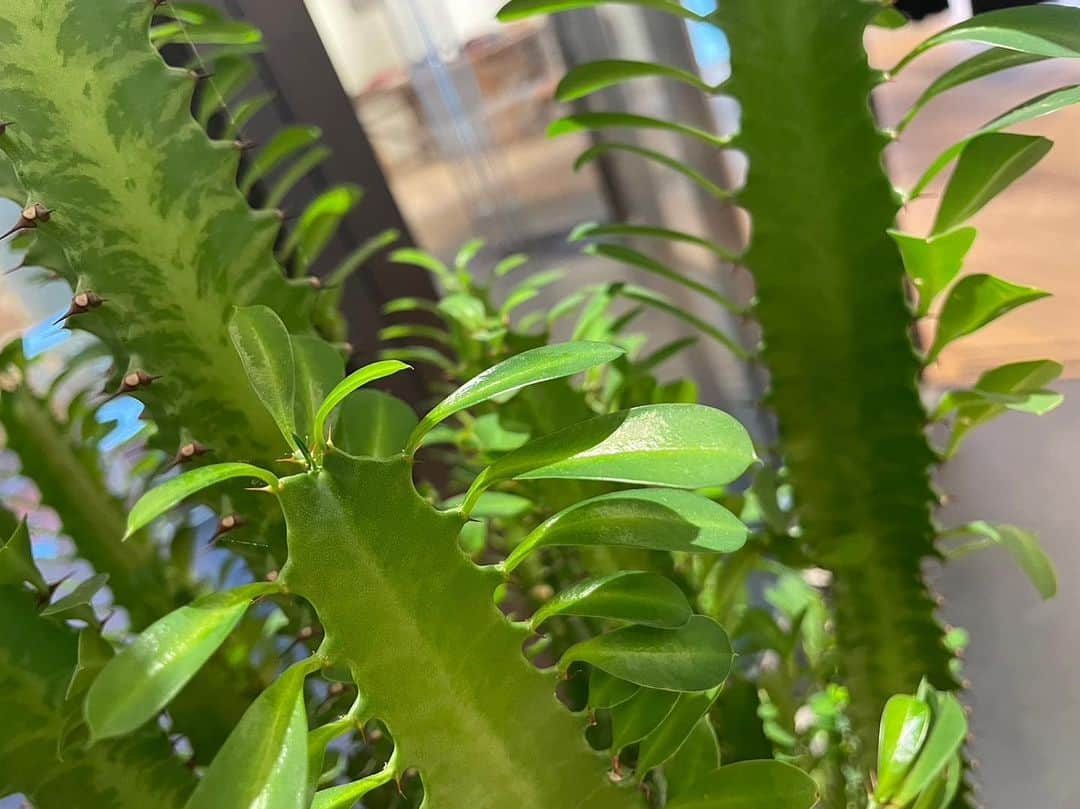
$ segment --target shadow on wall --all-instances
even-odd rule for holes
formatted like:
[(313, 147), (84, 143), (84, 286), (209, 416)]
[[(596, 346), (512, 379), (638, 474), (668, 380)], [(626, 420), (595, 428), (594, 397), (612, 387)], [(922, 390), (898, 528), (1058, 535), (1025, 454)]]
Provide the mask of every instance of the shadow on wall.
[(1080, 381), (1060, 383), (1067, 400), (1057, 411), (1039, 419), (1025, 419), (1022, 414), (1010, 414), (973, 432), (955, 460), (946, 465), (939, 483), (951, 501), (940, 517), (943, 524), (950, 527), (974, 519), (1006, 521), (1037, 532), (1057, 568), (1061, 585), (1057, 598), (1044, 603), (1004, 549), (980, 552), (951, 564), (940, 580), (947, 620), (970, 631), (973, 638), (964, 667), (974, 686), (966, 698), (973, 706), (974, 755), (980, 762), (981, 799), (990, 807), (1040, 807), (1044, 809), (1075, 809), (1080, 779), (1071, 743), (1080, 724), (1080, 677), (1076, 676), (1076, 651), (1080, 637), (1080, 592), (1074, 584), (1080, 565), (1080, 544), (1075, 539), (1075, 526), (1080, 523), (1080, 471), (1076, 451), (1080, 434)]

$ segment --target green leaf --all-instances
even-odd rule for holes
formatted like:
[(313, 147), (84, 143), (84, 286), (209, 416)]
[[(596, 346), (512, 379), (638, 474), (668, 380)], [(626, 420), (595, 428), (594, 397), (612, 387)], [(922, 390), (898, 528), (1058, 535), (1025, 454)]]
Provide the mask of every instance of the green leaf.
[(591, 419), (540, 438), (497, 460), (478, 477), (469, 492), (474, 496), (500, 480), (546, 478), (608, 481), (677, 488), (695, 489), (727, 483), (741, 476), (756, 457), (749, 434), (734, 418), (719, 410), (696, 404), (668, 404), (644, 406)]
[(932, 100), (943, 93), (962, 85), (1007, 69), (1045, 60), (1045, 56), (995, 47), (983, 51), (964, 61), (937, 77), (918, 98), (897, 126), (897, 131), (901, 133), (920, 111)]
[(929, 705), (915, 697), (904, 695), (896, 695), (889, 700), (885, 707), (882, 717), (878, 750), (878, 777), (874, 800), (885, 804), (896, 792), (915, 761), (930, 731), (932, 713)]
[(1005, 9), (978, 15), (931, 36), (907, 54), (893, 70), (894, 75), (914, 59), (928, 50), (944, 43), (961, 41), (974, 42), (1045, 57), (1080, 57), (1080, 9), (1053, 5)]
[(358, 186), (346, 184), (336, 186), (323, 192), (308, 205), (290, 234), (283, 249), (283, 257), (289, 257), (295, 253), (301, 268), (305, 269), (315, 262), (335, 234), (340, 223), (355, 207), (364, 195)]
[(316, 142), (321, 136), (321, 129), (313, 126), (291, 126), (280, 130), (258, 153), (239, 185), (242, 192), (246, 195), (257, 182), (290, 157)]
[(981, 521), (974, 521), (949, 534), (968, 533), (977, 535), (1005, 548), (1024, 572), (1044, 600), (1049, 600), (1056, 595), (1058, 588), (1057, 576), (1052, 561), (1042, 548), (1036, 535), (1012, 525), (994, 525)]
[(459, 250), (454, 259), (454, 266), (457, 271), (467, 271), (472, 262), (484, 247), (486, 243), (484, 239), (479, 238), (475, 238), (466, 242)]
[(219, 111), (228, 111), (229, 105), (233, 98), (255, 75), (256, 70), (255, 65), (250, 58), (238, 57), (221, 57), (215, 61), (213, 81), (206, 86), (203, 93), (198, 97), (194, 111), (196, 120), (205, 128), (214, 114)]
[(1046, 138), (999, 132), (990, 132), (971, 139), (960, 153), (956, 168), (945, 190), (931, 234), (938, 235), (962, 224), (981, 209), (1006, 188), (1026, 173), (1046, 156), (1054, 144)]
[[(223, 139), (234, 139), (242, 132), (245, 125), (273, 99), (273, 94), (263, 93), (245, 99), (234, 106), (231, 110), (223, 135)], [(272, 204), (267, 207), (274, 207)]]
[(291, 445), (296, 432), (295, 413), (295, 394), (296, 374), (294, 366), (292, 343), (287, 329), (273, 310), (264, 306), (236, 308), (229, 325), (229, 333), (233, 344), (240, 357), (252, 388), (274, 420), (285, 439)]
[(722, 767), (710, 774), (669, 803), (667, 809), (811, 809), (818, 801), (818, 789), (813, 779), (797, 767), (778, 761), (745, 761)]
[(611, 675), (598, 668), (593, 668), (590, 673), (588, 703), (590, 709), (612, 708), (625, 702), (634, 696), (641, 689), (639, 685), (622, 680)]
[(361, 798), (375, 789), (394, 780), (396, 776), (395, 769), (388, 767), (380, 772), (354, 782), (321, 790), (315, 794), (311, 809), (352, 809)]
[(560, 669), (565, 671), (572, 662), (586, 662), (616, 677), (647, 688), (669, 691), (705, 691), (722, 684), (730, 671), (733, 655), (728, 637), (719, 625), (705, 616), (694, 616), (685, 626), (675, 629), (664, 629), (642, 626), (629, 626), (579, 643), (567, 650), (560, 661)]
[(279, 207), (289, 193), (300, 181), (332, 155), (332, 150), (324, 146), (317, 146), (306, 151), (285, 170), (280, 175), (272, 184), (266, 192), (262, 207), (269, 209), (275, 209)]
[(667, 577), (647, 571), (622, 571), (609, 575), (580, 582), (559, 593), (536, 612), (530, 623), (534, 631), (548, 619), (557, 615), (573, 615), (629, 622), (650, 626), (674, 628), (685, 625), (692, 617), (692, 610), (683, 592)]
[(31, 542), (27, 523), (25, 519), (18, 523), (14, 532), (0, 548), (0, 586), (13, 585), (21, 585), (25, 582), (30, 582), (39, 593), (48, 593), (49, 587), (33, 559)]
[[(650, 770), (662, 764), (677, 753), (692, 735), (695, 728), (707, 714), (717, 697), (718, 691), (706, 691), (708, 692), (680, 694), (674, 707), (659, 726), (654, 729), (641, 743), (636, 766), (639, 780)], [(710, 771), (720, 763), (713, 754)]]
[(498, 11), (498, 19), (502, 22), (511, 22), (525, 19), (532, 16), (619, 3), (661, 11), (692, 20), (704, 20), (702, 16), (682, 7), (676, 0), (511, 0)]
[(996, 418), (1010, 409), (1042, 415), (1060, 405), (1063, 398), (1060, 394), (1044, 390), (1044, 386), (1058, 378), (1064, 369), (1060, 363), (1048, 359), (1006, 364), (984, 373), (970, 390), (949, 392), (944, 395), (933, 415), (934, 420), (940, 420), (955, 412), (953, 428), (944, 457), (952, 457), (967, 434), (976, 427)]
[(408, 437), (419, 421), (410, 405), (393, 396), (376, 390), (359, 390), (348, 397), (340, 407), (338, 420), (332, 436), (334, 446), (352, 455), (386, 459), (402, 453)]
[(889, 232), (900, 248), (906, 269), (918, 293), (917, 315), (922, 318), (928, 314), (933, 301), (958, 275), (978, 233), (973, 227), (956, 229), (927, 239), (893, 230)]
[(660, 151), (633, 144), (611, 141), (602, 141), (591, 146), (578, 157), (574, 164), (574, 170), (579, 171), (597, 159), (613, 151), (631, 154), (641, 157), (673, 170), (681, 174), (707, 193), (717, 199), (727, 199), (733, 196), (733, 192), (714, 182), (697, 169)]
[(320, 445), (325, 439), (325, 427), (332, 412), (353, 393), (366, 385), (405, 370), (411, 370), (411, 366), (396, 360), (383, 360), (368, 365), (354, 372), (336, 385), (319, 407), (315, 417), (313, 435)]
[(611, 709), (612, 729), (613, 733), (612, 750), (617, 753), (629, 745), (639, 741), (654, 731), (671, 711), (679, 697), (678, 693), (670, 691), (659, 691), (643, 687), (630, 699)]
[(77, 585), (71, 592), (45, 607), (40, 611), (42, 616), (61, 616), (65, 618), (76, 618), (85, 621), (90, 624), (95, 624), (97, 620), (95, 612), (92, 606), (92, 600), (101, 589), (107, 585), (109, 574), (102, 573), (93, 576)]
[[(472, 517), (478, 519), (513, 519), (521, 516), (533, 507), (533, 503), (529, 499), (517, 495), (499, 492), (485, 492), (480, 498), (472, 512)], [(445, 501), (443, 507), (449, 509), (459, 508), (464, 501), (464, 495), (457, 495)]]
[(682, 82), (707, 93), (713, 92), (713, 88), (694, 74), (685, 70), (657, 63), (648, 62), (612, 59), (595, 61), (581, 64), (571, 68), (557, 87), (555, 97), (557, 101), (566, 102), (578, 100), (601, 90), (640, 78), (653, 77), (667, 78)]
[(664, 312), (686, 323), (702, 333), (706, 334), (729, 350), (736, 357), (742, 359), (750, 359), (750, 353), (731, 337), (717, 328), (695, 316), (659, 293), (645, 288), (626, 284), (619, 286), (618, 294), (625, 298), (643, 303), (653, 308)]
[(968, 142), (981, 135), (1002, 130), (1008, 127), (1044, 116), (1076, 103), (1080, 103), (1080, 85), (1073, 85), (1051, 91), (1024, 102), (983, 126), (976, 132), (945, 150), (927, 169), (906, 196), (908, 201), (914, 200), (922, 194), (935, 177), (943, 171), (964, 149)]
[(887, 7), (880, 10), (871, 23), (872, 25), (886, 29), (891, 30), (902, 28), (908, 24), (908, 18), (902, 12), (895, 8)]
[(912, 806), (912, 809), (949, 809), (959, 789), (963, 768), (959, 755), (956, 755), (943, 771), (920, 796)]
[(1047, 297), (1049, 293), (1033, 287), (1017, 285), (988, 274), (975, 274), (963, 277), (948, 294), (939, 317), (936, 335), (926, 360), (927, 364), (934, 362), (944, 348), (959, 338), (974, 332), (1020, 306)]
[(524, 265), (529, 261), (528, 255), (517, 253), (519, 254), (513, 254), (499, 261), (492, 270), (493, 275), (498, 278), (505, 276)]
[(720, 136), (708, 131), (677, 122), (655, 117), (619, 112), (584, 112), (563, 117), (553, 122), (549, 127), (547, 133), (549, 137), (558, 137), (563, 135), (611, 129), (629, 128), (666, 131), (696, 139), (714, 147), (725, 148), (730, 142), (731, 138), (727, 136)]
[(963, 708), (953, 695), (948, 693), (935, 693), (931, 702), (933, 718), (929, 734), (916, 761), (893, 799), (897, 806), (906, 806), (925, 790), (938, 775), (953, 759), (967, 735), (968, 727)]
[(664, 772), (668, 787), (668, 796), (669, 804), (692, 791), (693, 787), (720, 766), (720, 753), (716, 735), (711, 723), (707, 717), (703, 717), (694, 726), (689, 736), (674, 755), (664, 764)]
[(307, 723), (303, 689), (307, 660), (289, 669), (252, 704), (213, 761), (205, 776), (198, 784), (185, 809), (303, 809), (307, 804)]
[(605, 546), (643, 548), (673, 552), (698, 553), (730, 553), (742, 547), (748, 534), (746, 527), (729, 511), (713, 501), (691, 492), (669, 489), (637, 489), (602, 495), (571, 506), (547, 520), (531, 532), (514, 550), (503, 564), (505, 570), (512, 571), (529, 555), (539, 548), (558, 546)]
[(412, 454), (419, 445), (425, 434), (452, 415), (490, 400), (539, 383), (574, 375), (590, 368), (610, 362), (623, 354), (622, 349), (609, 345), (579, 341), (545, 346), (518, 354), (488, 369), (465, 384), (440, 403), (425, 416), (411, 436), (406, 449), (407, 454)]
[(401, 248), (393, 252), (389, 257), (392, 262), (415, 266), (430, 272), (445, 285), (452, 288), (455, 282), (449, 268), (442, 262), (433, 256), (421, 250), (414, 248)]
[(225, 463), (194, 469), (171, 479), (144, 494), (135, 504), (128, 516), (125, 539), (133, 534), (189, 497), (213, 485), (235, 478), (257, 478), (275, 489), (279, 484), (277, 477), (263, 469), (244, 463)]
[(709, 240), (686, 232), (653, 226), (616, 223), (584, 223), (573, 230), (567, 241), (575, 242), (591, 238), (610, 236), (625, 236), (633, 238), (656, 238), (689, 244), (706, 249), (725, 261), (735, 262), (740, 258), (738, 254)]
[(318, 434), (314, 428), (315, 416), (320, 405), (344, 374), (344, 360), (340, 352), (324, 340), (306, 335), (291, 337), (295, 367), (295, 422), (298, 434), (307, 442), (312, 443)]
[(171, 613), (153, 624), (108, 662), (89, 690), (85, 705), (85, 715), (93, 739), (100, 740), (129, 733), (156, 716), (191, 679), (225, 640), (241, 619), (254, 599), (276, 590), (274, 584), (258, 583), (223, 593), (216, 593), (198, 600)]
[(621, 245), (601, 243), (587, 246), (585, 253), (602, 256), (663, 278), (700, 294), (731, 312), (742, 313), (742, 308), (733, 301), (706, 284), (694, 281), (661, 262), (630, 248)]
[(154, 45), (160, 48), (166, 45), (178, 43), (186, 44), (217, 45), (254, 45), (263, 41), (260, 30), (246, 23), (230, 20), (207, 21), (196, 24), (187, 24), (182, 22), (164, 23), (151, 28), (151, 38)]
[(519, 448), (529, 441), (529, 433), (515, 428), (513, 424), (504, 424), (502, 419), (498, 413), (490, 413), (478, 418), (472, 423), (471, 428), (477, 443), (483, 451), (491, 453), (505, 453)]

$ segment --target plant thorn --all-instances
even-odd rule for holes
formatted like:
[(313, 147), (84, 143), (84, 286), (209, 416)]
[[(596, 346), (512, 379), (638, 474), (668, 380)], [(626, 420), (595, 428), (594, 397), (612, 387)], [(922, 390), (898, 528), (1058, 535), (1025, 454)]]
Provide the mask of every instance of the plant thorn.
[(91, 290), (77, 293), (73, 298), (69, 308), (66, 313), (56, 320), (53, 325), (59, 324), (74, 316), (84, 314), (90, 311), (99, 308), (106, 301)]
[(214, 534), (209, 543), (214, 544), (220, 537), (246, 525), (248, 520), (238, 514), (232, 514), (224, 516), (220, 519)]

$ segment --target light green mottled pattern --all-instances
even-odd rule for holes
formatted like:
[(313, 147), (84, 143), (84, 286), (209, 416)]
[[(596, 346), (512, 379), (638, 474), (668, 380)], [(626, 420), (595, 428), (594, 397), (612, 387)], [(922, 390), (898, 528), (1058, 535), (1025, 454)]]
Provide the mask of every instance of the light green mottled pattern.
[(71, 746), (62, 761), (56, 758), (57, 744), (72, 706), (64, 706), (64, 696), (76, 659), (76, 633), (61, 623), (38, 617), (32, 595), (10, 588), (0, 588), (0, 622), (5, 630), (0, 635), (0, 714), (3, 718), (0, 740), (0, 794), (25, 793), (38, 809), (179, 809), (194, 784), (194, 777), (171, 752), (165, 736), (152, 728), (122, 740), (97, 744), (87, 752)]
[(0, 140), (30, 200), (56, 210), (51, 221), (39, 227), (62, 244), (75, 276), (68, 280), (107, 299), (105, 307), (80, 317), (77, 325), (101, 336), (134, 367), (164, 377), (139, 394), (150, 406), (167, 442), (178, 443), (181, 427), (205, 444), (236, 457), (268, 461), (285, 449), (252, 391), (234, 383), (244, 375), (225, 328), (233, 306), (263, 303), (279, 312), (292, 331), (305, 331), (314, 293), (304, 282), (286, 282), (271, 250), (280, 224), (273, 212), (251, 212), (235, 184), (239, 155), (232, 143), (211, 143), (189, 113), (194, 81), (189, 72), (167, 68), (149, 42), (147, 31), (153, 4), (145, 0), (32, 0), (7, 4), (0, 12), (0, 119), (16, 122)]
[(417, 767), (425, 783), (426, 805), (436, 809), (474, 809), (496, 805), (523, 809), (641, 809), (644, 800), (634, 789), (616, 787), (607, 779), (607, 761), (585, 744), (583, 718), (574, 717), (555, 699), (555, 676), (534, 669), (520, 652), (528, 630), (511, 625), (494, 606), (492, 593), (502, 577), (475, 567), (456, 547), (462, 517), (436, 511), (413, 490), (409, 464), (401, 457), (387, 461), (359, 460), (331, 451), (322, 472), (285, 479), (281, 497), (289, 528), (290, 560), (281, 575), (286, 589), (311, 601), (327, 633), (321, 651), (350, 668), (373, 713), (385, 721), (393, 735), (402, 767)]

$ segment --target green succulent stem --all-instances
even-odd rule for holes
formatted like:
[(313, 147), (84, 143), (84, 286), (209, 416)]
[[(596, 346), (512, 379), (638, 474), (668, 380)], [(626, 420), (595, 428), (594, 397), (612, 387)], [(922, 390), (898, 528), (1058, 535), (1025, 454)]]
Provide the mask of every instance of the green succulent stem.
[(939, 689), (957, 688), (921, 567), (935, 553), (929, 468), (936, 460), (922, 431), (928, 420), (915, 384), (921, 367), (910, 338), (912, 319), (905, 292), (905, 272), (897, 247), (888, 234), (900, 204), (881, 166), (887, 138), (876, 128), (868, 98), (881, 77), (869, 67), (862, 37), (881, 5), (860, 0), (823, 0), (819, 2), (738, 0), (721, 3), (712, 18), (732, 41), (732, 76), (726, 88), (742, 105), (741, 148), (749, 158), (749, 175), (739, 200), (752, 217), (752, 240), (744, 260), (756, 279), (758, 303), (754, 312), (763, 329), (763, 358), (772, 378), (769, 403), (777, 414), (804, 541), (815, 561), (833, 573), (832, 599), (835, 606), (840, 663), (852, 696), (851, 715), (862, 744), (862, 763), (872, 767), (880, 711), (890, 695), (912, 691), (924, 675)]
[(521, 652), (529, 630), (510, 623), (496, 608), (492, 594), (503, 579), (495, 570), (476, 567), (458, 548), (457, 537), (465, 519), (456, 512), (438, 512), (413, 488), (410, 465), (403, 456), (388, 460), (357, 459), (331, 449), (320, 472), (284, 479), (280, 495), (288, 526), (289, 558), (280, 579), (288, 591), (311, 602), (326, 632), (319, 654), (349, 668), (372, 714), (385, 721), (395, 739), (402, 765), (420, 769), (428, 805), (442, 809), (473, 809), (497, 800), (526, 809), (625, 809), (644, 805), (640, 793), (609, 781), (606, 760), (585, 744), (583, 719), (570, 713), (555, 697), (556, 675), (534, 669)]

